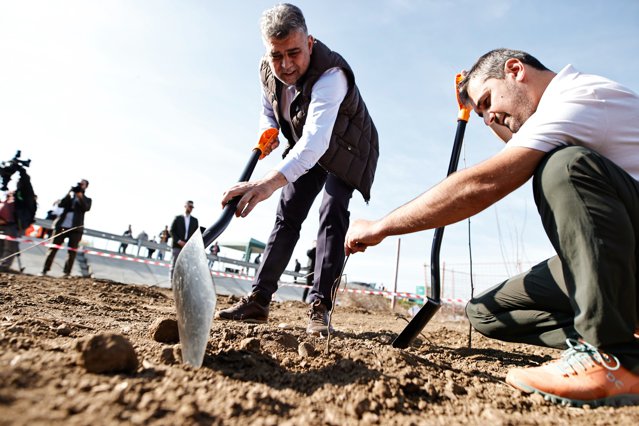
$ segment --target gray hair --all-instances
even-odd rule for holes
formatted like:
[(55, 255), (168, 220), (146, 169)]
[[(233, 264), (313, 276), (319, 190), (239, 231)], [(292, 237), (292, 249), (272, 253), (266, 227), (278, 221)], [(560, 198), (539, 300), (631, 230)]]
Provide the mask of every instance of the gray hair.
[(483, 82), (491, 78), (504, 79), (505, 77), (504, 65), (506, 61), (512, 58), (518, 59), (523, 63), (539, 70), (549, 71), (538, 59), (523, 51), (501, 48), (495, 49), (481, 56), (468, 72), (464, 79), (458, 84), (458, 89), (460, 101), (465, 105), (469, 104), (468, 86), (471, 79), (478, 78)]
[(305, 35), (308, 33), (305, 19), (301, 10), (296, 6), (286, 3), (281, 3), (263, 12), (260, 21), (260, 25), (262, 36), (265, 40), (273, 38), (278, 39), (286, 38), (291, 32), (298, 31), (303, 31)]

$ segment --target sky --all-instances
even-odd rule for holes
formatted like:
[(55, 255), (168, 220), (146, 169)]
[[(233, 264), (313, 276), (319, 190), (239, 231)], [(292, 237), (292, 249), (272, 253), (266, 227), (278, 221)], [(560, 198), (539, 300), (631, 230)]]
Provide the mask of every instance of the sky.
[[(65, 0), (56, 1), (0, 0), (0, 160), (10, 160), (18, 150), (32, 163), (28, 170), (39, 200), (39, 218), (81, 178), (88, 179), (93, 206), (85, 221), (85, 227), (120, 234), (131, 224), (134, 236), (143, 230), (152, 237), (182, 213), (185, 200), (195, 201), (194, 216), (207, 227), (221, 215), (221, 194), (237, 180), (257, 140), (260, 91), (257, 66), (264, 50), (259, 31), (260, 13), (276, 3), (271, 1)], [(351, 202), (351, 218), (377, 219), (422, 193), (445, 177), (456, 128), (457, 107), (453, 85), (456, 72), (469, 68), (480, 55), (500, 46), (528, 51), (555, 72), (570, 63), (583, 72), (604, 75), (639, 92), (639, 1), (460, 0), (456, 1), (415, 0), (305, 1), (294, 2), (303, 10), (310, 33), (346, 58), (355, 73), (356, 81), (380, 135), (380, 158), (369, 205), (356, 192)], [(479, 289), (555, 254), (540, 225), (529, 183), (469, 220), (446, 227), (440, 258), (453, 272), (444, 277), (456, 285), (444, 289), (444, 296), (467, 297), (469, 289), (463, 278), (471, 255)], [(345, 270), (348, 280), (375, 283), (411, 293), (427, 279), (433, 230), (387, 239), (382, 243), (350, 258)], [(221, 244), (254, 238), (266, 242), (272, 228), (278, 192), (245, 217), (234, 219), (219, 240)], [(504, 147), (476, 116), (470, 116), (459, 168), (471, 166), (493, 155)], [(305, 223), (289, 267), (297, 257), (304, 266), (318, 227), (319, 196)], [(252, 177), (260, 178), (280, 160), (283, 147), (259, 163)], [(232, 250), (222, 248), (220, 255), (234, 257)]]

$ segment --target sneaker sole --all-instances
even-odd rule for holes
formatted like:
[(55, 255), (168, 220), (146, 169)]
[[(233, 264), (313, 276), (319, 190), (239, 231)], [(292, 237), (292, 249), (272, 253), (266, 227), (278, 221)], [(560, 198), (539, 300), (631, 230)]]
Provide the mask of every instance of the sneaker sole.
[(593, 400), (582, 400), (566, 398), (539, 390), (523, 383), (517, 381), (509, 382), (509, 384), (526, 393), (535, 393), (541, 395), (547, 401), (565, 406), (582, 407), (586, 405), (593, 407), (608, 406), (619, 407), (617, 406), (635, 405), (639, 405), (639, 395), (629, 394), (621, 394), (609, 397)]
[[(323, 329), (319, 330), (315, 329), (308, 329), (307, 327), (306, 332), (307, 334), (312, 335), (327, 335), (329, 334), (328, 329)], [(336, 330), (332, 329), (330, 330), (330, 334), (334, 334)]]
[(255, 324), (262, 324), (267, 323), (268, 319), (262, 320), (251, 319), (231, 318), (226, 318), (219, 316), (216, 315), (214, 318), (215, 320), (232, 321), (248, 323)]

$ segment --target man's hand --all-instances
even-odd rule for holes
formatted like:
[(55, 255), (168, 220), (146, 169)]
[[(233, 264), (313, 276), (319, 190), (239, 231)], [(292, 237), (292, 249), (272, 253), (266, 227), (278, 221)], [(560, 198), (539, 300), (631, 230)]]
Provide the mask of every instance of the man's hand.
[(345, 251), (346, 255), (358, 252), (364, 252), (369, 246), (373, 246), (378, 244), (386, 237), (378, 231), (379, 226), (378, 221), (358, 220), (350, 225), (345, 240)]
[(289, 183), (282, 173), (275, 171), (270, 171), (263, 179), (253, 182), (241, 182), (236, 184), (224, 192), (222, 202), (222, 209), (234, 198), (239, 196), (241, 197), (235, 213), (236, 217), (246, 217), (258, 203), (270, 197), (274, 191)]

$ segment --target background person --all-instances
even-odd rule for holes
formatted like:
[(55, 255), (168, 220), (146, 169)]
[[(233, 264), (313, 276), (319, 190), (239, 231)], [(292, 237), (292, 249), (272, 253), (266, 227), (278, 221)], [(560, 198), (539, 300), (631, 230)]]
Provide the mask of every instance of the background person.
[(310, 288), (312, 287), (315, 268), (316, 250), (316, 241), (314, 240), (311, 248), (307, 252), (307, 256), (308, 260), (307, 261), (306, 282), (306, 286), (303, 291), (302, 296), (302, 301), (306, 302)]
[(219, 319), (267, 322), (271, 297), (278, 287), (278, 281), (290, 260), (303, 223), (317, 195), (324, 189), (320, 212), (317, 255), (318, 267), (310, 297), (308, 333), (325, 333), (328, 329), (328, 313), (331, 308), (331, 289), (344, 261), (343, 243), (349, 220), (348, 207), (354, 188), (361, 192), (365, 200), (369, 201), (378, 155), (378, 138), (376, 129), (355, 83), (353, 71), (344, 59), (308, 33), (304, 17), (300, 9), (290, 4), (279, 4), (264, 12), (261, 19), (261, 32), (266, 51), (260, 66), (262, 89), (262, 113), (260, 119), (261, 130), (271, 127), (279, 128), (289, 143), (283, 161), (261, 180), (237, 184), (224, 193), (222, 204), (237, 196), (241, 196), (236, 215), (247, 216), (259, 201), (269, 198), (275, 190), (282, 188), (275, 222), (254, 281), (251, 294), (232, 307), (218, 312)]
[(211, 256), (215, 257), (215, 259), (209, 259), (209, 269), (213, 269), (216, 260), (219, 253), (220, 253), (220, 249), (217, 240), (209, 249)]
[(5, 272), (9, 271), (14, 260), (15, 255), (19, 250), (19, 242), (13, 239), (19, 236), (18, 226), (15, 219), (15, 205), (14, 192), (9, 190), (6, 194), (6, 198), (0, 204), (0, 234), (3, 234), (12, 239), (0, 238), (0, 272)]
[[(296, 260), (295, 258), (294, 272), (299, 273), (301, 269), (301, 265), (297, 258)], [(294, 277), (294, 282), (297, 282), (297, 276)]]
[(172, 278), (176, 260), (182, 248), (186, 244), (188, 240), (199, 227), (198, 219), (191, 215), (194, 205), (193, 201), (187, 200), (184, 206), (185, 210), (184, 214), (175, 217), (171, 225), (170, 234), (172, 241), (172, 260), (170, 272), (170, 277)]
[[(66, 238), (68, 241), (67, 259), (64, 265), (63, 272), (65, 276), (69, 276), (77, 253), (77, 249), (83, 235), (84, 227), (84, 217), (86, 212), (90, 210), (92, 204), (92, 200), (84, 194), (89, 184), (88, 180), (83, 179), (72, 187), (64, 198), (62, 198), (58, 206), (62, 208), (62, 213), (53, 221), (54, 235), (52, 244), (59, 246), (63, 244)], [(41, 275), (46, 275), (51, 268), (53, 261), (58, 250), (58, 247), (49, 247)]]
[[(63, 209), (59, 205), (60, 201), (58, 198), (52, 205), (50, 210), (48, 210), (46, 215), (45, 220), (50, 220), (52, 224), (54, 220), (62, 213)], [(46, 239), (50, 238), (53, 234), (53, 227), (49, 228), (42, 227), (42, 233), (39, 238)]]
[[(152, 247), (147, 247), (147, 258), (152, 259), (153, 253), (154, 253), (156, 249)], [(156, 237), (154, 236), (148, 241), (152, 243), (157, 243)]]
[(163, 247), (158, 250), (157, 259), (159, 260), (163, 260), (164, 256), (164, 246), (168, 246), (168, 241), (170, 237), (170, 232), (168, 228), (168, 225), (165, 225), (165, 227), (159, 234), (159, 242)]
[[(119, 247), (118, 249), (118, 253), (126, 254), (126, 250), (128, 246), (128, 243), (124, 242), (122, 242)], [(128, 225), (128, 229), (124, 231), (123, 236), (128, 238), (132, 238), (132, 230), (131, 225)]]
[(639, 340), (633, 335), (638, 322), (639, 295), (637, 278), (639, 229), (639, 96), (626, 87), (602, 77), (581, 73), (569, 65), (555, 74), (526, 52), (499, 48), (482, 56), (459, 85), (460, 100), (471, 108), (507, 142), (506, 148), (488, 160), (453, 174), (415, 199), (376, 221), (355, 221), (349, 230), (345, 246), (347, 253), (362, 251), (386, 237), (440, 227), (476, 214), (516, 189), (532, 177), (534, 197), (546, 232), (558, 255), (473, 298), (465, 308), (471, 324), (484, 335), (497, 339), (567, 349), (559, 360), (544, 366), (510, 370), (505, 380), (523, 392), (538, 392), (556, 402), (597, 405), (639, 400)]
[(148, 235), (143, 229), (137, 236), (136, 238), (137, 242), (137, 251), (136, 256), (140, 256), (140, 252), (143, 245), (144, 244), (149, 241), (148, 240)]

